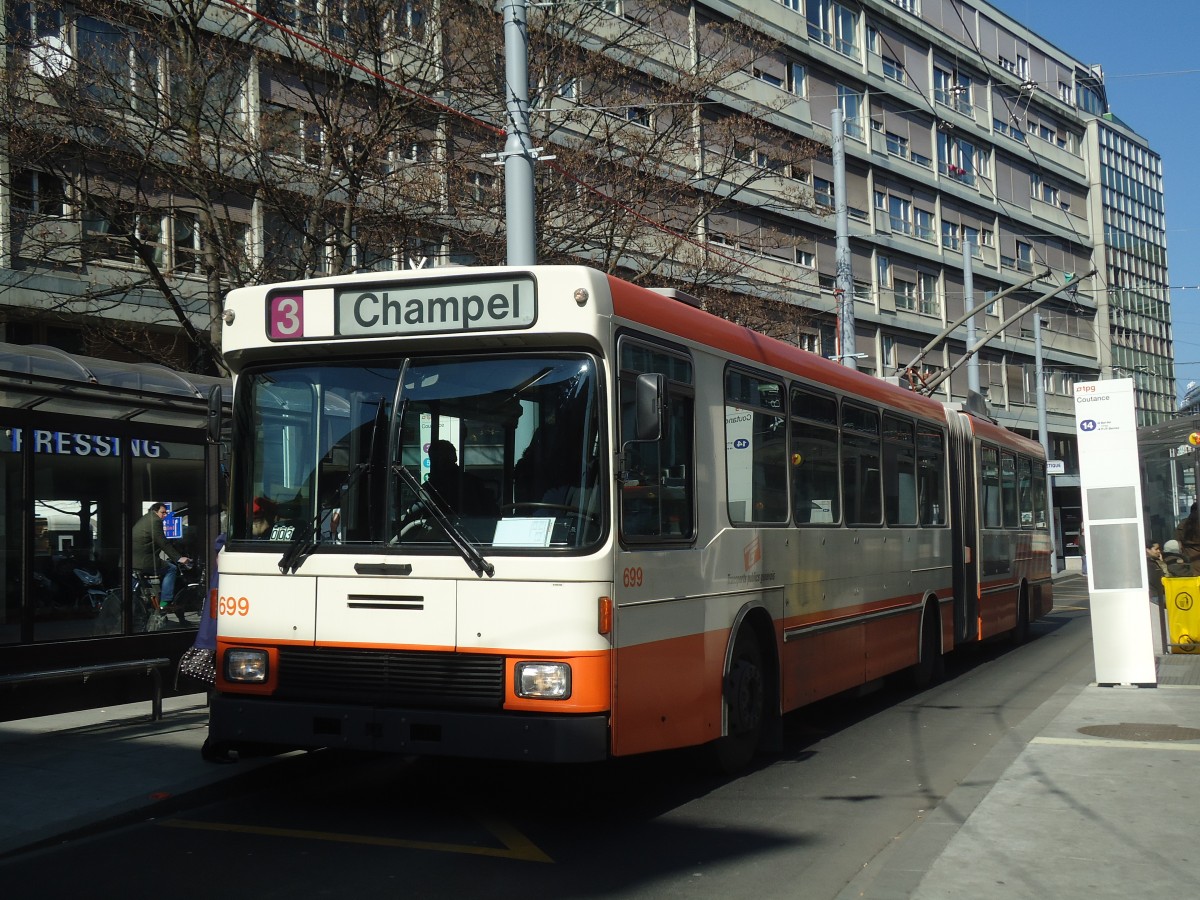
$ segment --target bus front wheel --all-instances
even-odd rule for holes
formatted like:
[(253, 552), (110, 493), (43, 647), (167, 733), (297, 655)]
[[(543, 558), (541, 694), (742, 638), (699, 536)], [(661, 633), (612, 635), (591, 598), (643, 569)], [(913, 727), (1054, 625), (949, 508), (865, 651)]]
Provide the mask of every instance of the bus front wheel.
[(723, 684), (723, 699), (728, 733), (711, 744), (713, 761), (721, 772), (731, 774), (745, 767), (753, 758), (761, 741), (766, 711), (765, 698), (765, 684), (762, 649), (752, 627), (744, 624), (738, 633)]

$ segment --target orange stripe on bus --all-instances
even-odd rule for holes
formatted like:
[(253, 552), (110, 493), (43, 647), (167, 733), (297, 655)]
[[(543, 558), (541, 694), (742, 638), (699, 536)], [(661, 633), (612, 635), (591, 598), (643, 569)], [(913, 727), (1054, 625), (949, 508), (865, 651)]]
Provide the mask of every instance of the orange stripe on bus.
[(719, 629), (705, 633), (618, 648), (615, 652), (615, 666), (612, 739), (614, 755), (624, 755), (705, 743), (720, 736), (722, 712), (721, 688), (729, 629)]
[(849, 620), (894, 609), (900, 610), (916, 604), (924, 598), (924, 592), (842, 607), (832, 610), (822, 610), (785, 617), (785, 628), (792, 628), (825, 624), (834, 624), (841, 620)]

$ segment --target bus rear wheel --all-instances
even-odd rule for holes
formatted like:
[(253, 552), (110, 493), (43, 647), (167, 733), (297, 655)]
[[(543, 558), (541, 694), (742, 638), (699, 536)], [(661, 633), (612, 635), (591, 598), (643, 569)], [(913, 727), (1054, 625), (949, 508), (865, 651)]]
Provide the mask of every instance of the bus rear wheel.
[(713, 762), (720, 772), (732, 774), (744, 768), (753, 758), (761, 742), (766, 712), (765, 678), (762, 651), (757, 637), (750, 625), (744, 625), (738, 632), (723, 685), (723, 698), (728, 733), (710, 744)]
[(940, 634), (940, 619), (937, 605), (932, 603), (926, 607), (922, 620), (918, 662), (910, 670), (911, 681), (916, 688), (923, 689), (940, 681), (944, 674), (944, 659), (942, 653)]
[(1030, 623), (1028, 587), (1022, 586), (1017, 603), (1017, 619), (1016, 624), (1010, 635), (1012, 645), (1019, 646), (1028, 641), (1030, 636)]

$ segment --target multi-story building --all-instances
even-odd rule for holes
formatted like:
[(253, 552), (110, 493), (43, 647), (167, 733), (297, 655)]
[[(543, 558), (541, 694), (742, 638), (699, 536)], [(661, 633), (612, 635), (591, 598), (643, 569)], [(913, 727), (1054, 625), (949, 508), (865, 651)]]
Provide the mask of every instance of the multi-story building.
[[(849, 233), (859, 369), (892, 377), (970, 306), (999, 296), (975, 316), (981, 387), (1001, 423), (1036, 437), (1038, 393), (1046, 398), (1051, 454), (1075, 468), (1072, 388), (1076, 381), (1134, 373), (1141, 422), (1166, 413), (1174, 395), (1160, 159), (1108, 109), (1101, 74), (981, 0), (600, 0), (530, 11), (533, 139), (560, 157), (554, 168), (538, 163), (541, 260), (583, 259), (643, 281), (678, 281), (703, 298), (744, 292), (804, 314), (784, 336), (831, 357), (836, 313), (833, 166), (813, 145), (829, 145), (833, 109), (844, 116)], [(70, 345), (81, 318), (138, 320), (162, 340), (187, 319), (202, 331), (217, 322), (221, 290), (252, 279), (460, 261), (501, 262), (495, 239), (504, 207), (497, 171), (481, 155), (500, 149), (504, 112), (500, 22), (487, 5), (467, 1), (258, 0), (266, 21), (234, 3), (196, 18), (200, 59), (141, 39), (162, 11), (155, 2), (74, 6), (8, 2), (9, 66), (22, 65), (33, 86), (8, 118), (26, 136), (39, 120), (27, 111), (51, 105), (56, 164), (36, 141), (10, 141), (0, 169), (0, 337)], [(926, 374), (953, 369), (936, 394), (951, 401), (967, 395), (966, 328), (960, 325), (925, 358)], [(104, 120), (66, 126), (63, 81), (92, 102), (119, 111), (124, 143), (88, 149)], [(185, 138), (190, 84), (201, 84), (196, 142), (146, 149), (144, 122), (168, 119), (161, 133)], [(1055, 493), (1067, 533), (1077, 519), (1078, 491), (1069, 473)], [(1041, 295), (1042, 381), (1037, 384), (1033, 315), (1019, 313)], [(198, 160), (221, 178), (172, 180), (169, 168)], [(621, 219), (652, 221), (654, 228), (613, 238)], [(75, 284), (89, 291), (83, 312), (69, 302)], [(964, 252), (970, 256), (974, 296), (965, 296)], [(51, 320), (40, 312), (51, 304), (75, 315)]]
[(1115, 115), (1107, 112), (1088, 121), (1089, 155), (1096, 161), (1091, 170), (1091, 218), (1102, 225), (1102, 241), (1097, 241), (1096, 266), (1103, 269), (1107, 290), (1098, 296), (1099, 322), (1108, 321), (1108, 330), (1100, 329), (1099, 365), (1102, 372), (1135, 379), (1138, 426), (1154, 425), (1169, 418), (1176, 412), (1176, 394), (1169, 286), (1167, 265), (1161, 157)]

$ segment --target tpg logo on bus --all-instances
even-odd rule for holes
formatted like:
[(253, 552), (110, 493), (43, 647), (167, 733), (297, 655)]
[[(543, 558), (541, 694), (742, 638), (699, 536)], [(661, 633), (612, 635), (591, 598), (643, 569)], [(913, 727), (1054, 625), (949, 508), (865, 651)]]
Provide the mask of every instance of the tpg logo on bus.
[(412, 285), (381, 285), (337, 291), (335, 295), (335, 335), (348, 337), (457, 332), (462, 331), (525, 328), (535, 324), (537, 317), (536, 283), (529, 277), (482, 281), (462, 282), (447, 281)]

